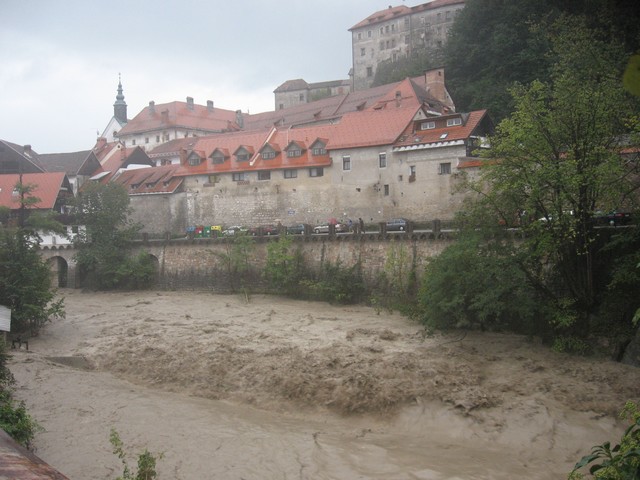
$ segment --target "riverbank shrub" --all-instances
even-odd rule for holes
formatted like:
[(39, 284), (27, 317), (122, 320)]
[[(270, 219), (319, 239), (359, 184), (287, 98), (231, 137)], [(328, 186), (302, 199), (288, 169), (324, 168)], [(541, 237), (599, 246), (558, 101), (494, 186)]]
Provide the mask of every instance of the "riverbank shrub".
[(29, 449), (32, 441), (40, 428), (36, 421), (30, 416), (26, 409), (24, 402), (16, 402), (13, 396), (13, 389), (15, 382), (14, 378), (6, 364), (9, 358), (4, 342), (0, 341), (0, 427), (18, 443)]

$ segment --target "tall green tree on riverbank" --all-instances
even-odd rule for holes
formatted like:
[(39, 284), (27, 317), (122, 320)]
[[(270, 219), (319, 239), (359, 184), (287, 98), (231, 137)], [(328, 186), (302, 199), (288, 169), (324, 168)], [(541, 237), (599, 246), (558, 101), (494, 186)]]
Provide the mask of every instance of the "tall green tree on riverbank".
[(40, 201), (34, 194), (35, 186), (18, 182), (15, 187), (20, 203), (18, 225), (14, 227), (0, 227), (0, 304), (11, 309), (11, 332), (35, 334), (50, 319), (64, 315), (63, 299), (56, 299), (56, 290), (51, 285), (49, 265), (40, 257), (38, 251), (40, 242), (39, 231), (61, 231), (62, 226), (54, 220), (50, 213), (33, 213), (29, 209)]
[(77, 249), (76, 259), (81, 275), (83, 285), (99, 289), (130, 288), (139, 288), (149, 285), (154, 274), (154, 267), (146, 253), (134, 258), (130, 253), (130, 244), (136, 237), (141, 227), (130, 220), (129, 196), (123, 187), (114, 183), (103, 184), (91, 182), (85, 185), (74, 204), (76, 223), (82, 227), (73, 242)]
[[(608, 211), (636, 208), (639, 184), (637, 154), (625, 151), (629, 144), (639, 145), (640, 109), (637, 100), (626, 93), (622, 85), (622, 73), (628, 57), (623, 47), (587, 27), (583, 20), (563, 18), (545, 33), (551, 49), (548, 53), (552, 68), (549, 82), (537, 81), (511, 89), (516, 112), (499, 124), (480, 177), (466, 184), (470, 192), (475, 192), (465, 209), (464, 221), (473, 231), (518, 226), (523, 241), (511, 243), (503, 237), (486, 235), (479, 249), (488, 242), (504, 243), (505, 247), (490, 249), (496, 261), (507, 261), (517, 267), (538, 297), (553, 313), (550, 322), (555, 331), (582, 336), (588, 335), (593, 325), (593, 316), (599, 314), (607, 296), (623, 293), (608, 290), (613, 273), (614, 261), (624, 263), (624, 257), (638, 241), (630, 228), (628, 237), (614, 239), (607, 232), (597, 229), (594, 220), (599, 210)], [(634, 311), (634, 305), (626, 304), (617, 321), (629, 323), (628, 313)], [(620, 288), (640, 288), (636, 279)], [(430, 301), (428, 290), (425, 301)]]

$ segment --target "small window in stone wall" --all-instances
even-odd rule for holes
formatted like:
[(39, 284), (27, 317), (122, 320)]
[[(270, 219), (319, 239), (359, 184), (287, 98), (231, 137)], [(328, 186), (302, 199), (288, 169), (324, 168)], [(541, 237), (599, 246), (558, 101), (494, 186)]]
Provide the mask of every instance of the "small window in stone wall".
[(271, 178), (271, 172), (269, 171), (259, 171), (258, 174), (258, 180), (270, 180)]
[(451, 163), (440, 163), (439, 166), (439, 172), (438, 170), (439, 175), (447, 175), (451, 174)]
[(324, 173), (322, 167), (317, 167), (313, 168), (310, 168), (309, 171), (309, 176), (312, 177), (322, 177)]
[(233, 173), (232, 176), (232, 180), (235, 182), (245, 181), (249, 178), (248, 177), (246, 172), (239, 172), (237, 173)]
[(290, 179), (297, 178), (297, 170), (295, 169), (285, 169), (283, 175), (285, 179)]
[(380, 152), (379, 155), (379, 168), (386, 168), (387, 164), (386, 156), (386, 152)]

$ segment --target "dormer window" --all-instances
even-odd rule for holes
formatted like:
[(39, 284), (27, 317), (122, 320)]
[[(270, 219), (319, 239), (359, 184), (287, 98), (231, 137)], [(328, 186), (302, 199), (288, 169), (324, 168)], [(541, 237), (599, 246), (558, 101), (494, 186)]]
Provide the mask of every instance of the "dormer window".
[(212, 163), (215, 164), (223, 164), (226, 159), (229, 158), (229, 154), (227, 149), (222, 149), (216, 148), (209, 157), (210, 158), (212, 159)]
[(240, 153), (236, 155), (237, 161), (249, 161), (249, 155), (246, 153)]
[(261, 148), (260, 152), (262, 159), (266, 160), (275, 159), (278, 154), (280, 150), (279, 146), (275, 144), (266, 144)]
[(235, 157), (236, 157), (236, 161), (241, 162), (249, 161), (252, 157), (253, 151), (252, 149), (250, 150), (251, 147), (240, 146), (234, 153)]
[(211, 156), (213, 165), (214, 164), (220, 164), (224, 163), (225, 157), (220, 153), (221, 154), (216, 153)]
[(452, 118), (447, 120), (447, 126), (458, 126), (462, 124), (462, 121), (460, 117), (456, 117), (458, 118)]
[(287, 157), (290, 158), (294, 158), (301, 157), (306, 148), (305, 144), (300, 142), (295, 141), (291, 141), (286, 147)]
[(199, 155), (195, 154), (192, 154), (188, 157), (187, 162), (189, 166), (197, 166), (201, 164), (202, 163), (202, 159)]
[(312, 155), (314, 156), (325, 155), (327, 154), (326, 146), (326, 142), (320, 139), (317, 139), (311, 146)]
[(425, 121), (427, 122), (422, 122), (420, 125), (420, 129), (422, 130), (435, 129), (435, 125), (436, 126), (434, 121)]

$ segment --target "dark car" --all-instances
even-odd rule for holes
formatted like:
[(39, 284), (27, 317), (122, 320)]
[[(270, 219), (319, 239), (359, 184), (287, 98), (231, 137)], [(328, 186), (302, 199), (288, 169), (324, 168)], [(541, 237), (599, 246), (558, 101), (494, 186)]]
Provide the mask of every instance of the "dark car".
[(394, 218), (386, 222), (386, 231), (406, 231), (408, 227), (409, 220), (402, 218)]
[(615, 212), (603, 213), (598, 213), (594, 216), (597, 225), (613, 226), (628, 225), (632, 223), (632, 217), (631, 213), (627, 212), (621, 212), (613, 211)]
[(305, 224), (293, 224), (295, 225), (288, 226), (286, 231), (288, 235), (289, 234), (296, 235), (300, 235), (305, 233)]
[(254, 236), (261, 235), (265, 235), (269, 236), (274, 235), (278, 235), (279, 231), (278, 226), (271, 224), (267, 224), (249, 229), (248, 233)]

